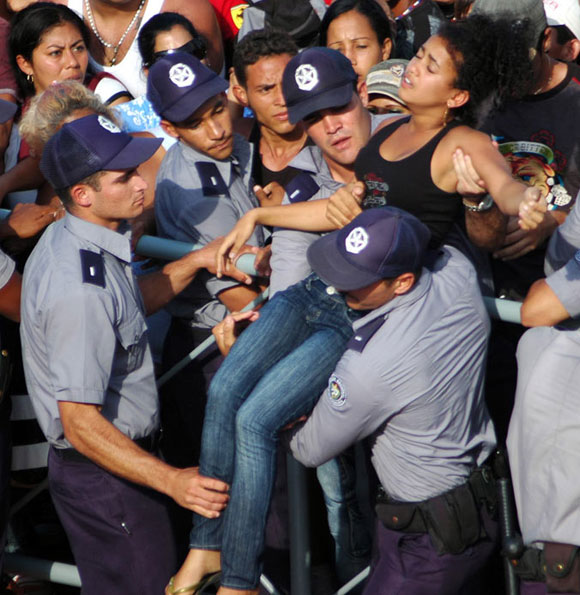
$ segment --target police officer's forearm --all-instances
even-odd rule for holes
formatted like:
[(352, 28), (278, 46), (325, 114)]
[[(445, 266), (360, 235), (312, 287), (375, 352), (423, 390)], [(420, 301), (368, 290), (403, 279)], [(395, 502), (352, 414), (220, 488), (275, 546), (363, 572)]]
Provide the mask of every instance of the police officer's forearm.
[[(218, 239), (200, 249), (192, 252), (177, 260), (167, 264), (160, 270), (150, 274), (141, 276), (137, 279), (143, 297), (147, 315), (150, 315), (164, 306), (179, 293), (188, 286), (198, 273), (200, 269), (215, 269), (215, 252), (220, 243)], [(233, 267), (227, 274), (245, 283), (251, 282), (251, 277), (238, 271)]]
[(138, 282), (143, 298), (147, 315), (152, 314), (164, 306), (193, 280), (198, 272), (203, 266), (202, 260), (197, 253), (200, 251), (195, 251), (176, 261), (167, 264), (159, 271), (138, 277)]
[(164, 493), (172, 471), (171, 467), (144, 450), (119, 430), (101, 414), (97, 405), (83, 403), (59, 402), (59, 410), (64, 431), (65, 437), (75, 449), (100, 466), (117, 475), (136, 483), (150, 487)]
[(180, 469), (170, 466), (151, 454), (142, 449), (102, 416), (96, 405), (83, 403), (59, 402), (59, 408), (65, 436), (74, 448), (100, 466), (112, 473), (130, 481), (151, 488), (172, 498), (181, 506), (188, 508), (209, 517), (217, 517), (227, 502), (227, 484), (215, 479), (200, 476), (196, 468)]
[(521, 320), (523, 325), (527, 327), (546, 326), (551, 326), (568, 319), (570, 315), (556, 294), (548, 284), (545, 279), (541, 279), (533, 283), (522, 305), (521, 312)]

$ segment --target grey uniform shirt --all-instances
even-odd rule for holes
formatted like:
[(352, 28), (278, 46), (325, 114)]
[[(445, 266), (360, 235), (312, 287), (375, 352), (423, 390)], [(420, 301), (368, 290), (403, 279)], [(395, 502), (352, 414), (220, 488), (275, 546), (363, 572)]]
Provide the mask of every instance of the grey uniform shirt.
[(577, 205), (556, 234), (560, 236), (557, 241), (550, 243), (554, 264), (559, 265), (566, 254), (572, 254), (570, 261), (546, 278), (547, 283), (575, 321), (565, 327), (537, 327), (526, 331), (519, 342), (517, 351), (518, 379), (514, 408), (511, 417), (507, 441), (515, 497), (523, 539), (526, 544), (544, 541), (580, 544), (580, 490), (576, 470), (580, 464), (580, 435), (578, 429), (580, 417), (580, 401), (577, 396), (580, 383), (580, 330), (577, 330), (580, 316), (580, 253), (573, 250), (580, 248), (580, 237), (577, 214), (580, 210)]
[[(251, 170), (252, 154), (251, 145), (239, 135), (235, 135), (232, 158), (223, 161), (215, 160), (180, 142), (171, 147), (165, 156), (158, 172), (155, 202), (155, 213), (158, 236), (203, 245), (229, 232), (244, 213), (259, 205), (252, 190)], [(167, 309), (172, 316), (191, 320), (194, 326), (210, 328), (222, 320), (227, 310), (216, 297), (221, 291), (236, 286), (238, 282), (225, 278), (220, 279), (206, 271), (201, 271), (190, 285), (168, 304)], [(257, 228), (248, 243), (252, 245), (263, 245), (263, 229)]]
[[(323, 234), (280, 228), (276, 228), (273, 235), (271, 263), (272, 272), (270, 279), (270, 296), (304, 279), (312, 272), (306, 256), (308, 247)], [(310, 174), (319, 188), (315, 193), (308, 197), (309, 201), (328, 198), (345, 184), (334, 180), (321, 151), (316, 145), (310, 145), (302, 149), (289, 165)], [(379, 115), (371, 114), (371, 127), (372, 133), (386, 119), (393, 115)], [(292, 204), (289, 197), (286, 193), (282, 204)]]
[(26, 264), (23, 281), (21, 334), (26, 381), (40, 426), (50, 443), (58, 447), (71, 447), (64, 437), (58, 407), (59, 400), (100, 405), (102, 415), (130, 438), (140, 438), (150, 434), (158, 428), (158, 402), (151, 351), (148, 344), (142, 297), (131, 268), (130, 233), (127, 226), (119, 233), (67, 214), (65, 218), (47, 229)]
[(13, 274), (15, 270), (15, 263), (10, 257), (0, 250), (0, 288), (3, 288), (9, 281)]
[(410, 292), (394, 299), (355, 322), (355, 335), (330, 378), (328, 388), (323, 394), (305, 425), (292, 436), (290, 444), (294, 456), (308, 466), (318, 466), (357, 441), (372, 435), (372, 461), (383, 487), (390, 496), (401, 501), (420, 501), (430, 498), (465, 482), (471, 470), (487, 458), (495, 445), (495, 433), (483, 399), (483, 388), (489, 321), (478, 287), (475, 270), (464, 256), (453, 247), (444, 247), (431, 272), (424, 268), (419, 280)]
[[(544, 268), (545, 275), (548, 275), (564, 266), (580, 247), (580, 208), (573, 208), (562, 225), (559, 226), (551, 236), (546, 253)], [(576, 198), (575, 205), (578, 201), (578, 198)]]

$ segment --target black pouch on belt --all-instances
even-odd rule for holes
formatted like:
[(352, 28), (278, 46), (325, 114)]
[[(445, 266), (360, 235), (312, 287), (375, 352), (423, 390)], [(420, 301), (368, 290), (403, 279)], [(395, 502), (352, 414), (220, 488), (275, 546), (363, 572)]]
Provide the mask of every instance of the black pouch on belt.
[(439, 554), (458, 554), (462, 552), (468, 547), (481, 539), (485, 534), (480, 519), (479, 510), (472, 492), (468, 484), (464, 484), (448, 492), (424, 502), (419, 505), (424, 517), (432, 543)]
[(580, 593), (580, 566), (579, 547), (574, 545), (550, 542), (544, 542), (544, 549), (545, 568), (546, 576), (546, 587), (548, 593)]
[(417, 503), (406, 503), (390, 502), (386, 499), (378, 498), (375, 510), (378, 518), (384, 526), (391, 530), (400, 531), (407, 533), (426, 533), (426, 526)]

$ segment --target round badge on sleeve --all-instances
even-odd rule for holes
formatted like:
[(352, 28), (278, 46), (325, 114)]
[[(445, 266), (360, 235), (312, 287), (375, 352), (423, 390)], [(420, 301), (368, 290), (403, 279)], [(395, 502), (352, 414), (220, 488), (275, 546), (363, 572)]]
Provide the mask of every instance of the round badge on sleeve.
[(342, 407), (346, 401), (347, 395), (345, 388), (342, 381), (334, 374), (332, 374), (329, 379), (328, 389), (327, 394), (329, 398), (330, 402), (333, 407)]
[(310, 91), (318, 84), (319, 80), (318, 72), (316, 68), (310, 64), (302, 64), (297, 69), (295, 73), (295, 80), (299, 89), (303, 91)]
[(112, 133), (120, 133), (121, 131), (119, 127), (114, 123), (103, 115), (98, 115), (98, 123), (106, 130)]
[(184, 87), (191, 86), (195, 79), (195, 75), (191, 68), (187, 65), (183, 63), (179, 63), (172, 66), (169, 71), (169, 75), (170, 81), (174, 84), (179, 87)]
[(362, 227), (356, 227), (350, 232), (345, 240), (345, 249), (350, 253), (354, 254), (358, 254), (364, 250), (368, 245), (369, 238), (366, 230)]

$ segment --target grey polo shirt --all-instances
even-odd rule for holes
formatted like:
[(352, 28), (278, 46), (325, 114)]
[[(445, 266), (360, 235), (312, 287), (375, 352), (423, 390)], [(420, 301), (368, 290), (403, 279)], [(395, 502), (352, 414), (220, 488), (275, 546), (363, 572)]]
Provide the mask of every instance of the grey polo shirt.
[[(204, 245), (229, 232), (244, 213), (259, 205), (252, 190), (251, 168), (252, 158), (252, 146), (239, 135), (235, 135), (232, 158), (222, 161), (215, 160), (180, 142), (171, 147), (165, 156), (158, 172), (155, 202), (155, 213), (158, 236), (180, 241)], [(172, 316), (191, 320), (194, 326), (210, 328), (222, 320), (227, 310), (216, 297), (221, 291), (236, 286), (238, 282), (225, 278), (219, 279), (206, 271), (201, 271), (190, 285), (168, 304), (167, 309)], [(247, 243), (254, 245), (263, 245), (263, 233), (261, 228), (257, 228)], [(235, 160), (237, 167), (232, 165)]]
[(158, 428), (158, 402), (152, 358), (148, 342), (142, 297), (131, 268), (130, 232), (126, 226), (119, 233), (68, 214), (47, 229), (26, 264), (23, 281), (21, 334), (26, 381), (40, 426), (50, 443), (58, 447), (71, 447), (64, 437), (58, 409), (59, 400), (100, 405), (102, 415), (130, 438), (140, 438), (150, 434)]
[(394, 299), (355, 322), (355, 334), (329, 380), (329, 384), (305, 425), (293, 434), (290, 444), (294, 456), (305, 465), (317, 466), (337, 455), (352, 443), (371, 436), (372, 461), (383, 487), (390, 496), (401, 501), (422, 501), (464, 483), (471, 470), (487, 458), (495, 445), (494, 429), (484, 402), (483, 389), (486, 353), (490, 324), (478, 287), (475, 270), (466, 258), (453, 247), (444, 247), (431, 272), (424, 268), (419, 280), (410, 292)]
[(15, 270), (15, 263), (10, 257), (0, 250), (0, 288), (3, 288), (9, 281), (13, 274)]
[[(564, 223), (557, 228), (551, 237), (547, 248), (544, 266), (544, 271), (547, 276), (565, 265), (580, 247), (580, 208), (572, 208)], [(578, 204), (578, 197), (574, 203)]]
[[(537, 327), (526, 331), (519, 342), (517, 351), (518, 379), (514, 408), (511, 417), (507, 441), (515, 497), (523, 539), (526, 544), (543, 541), (580, 544), (580, 490), (576, 470), (580, 464), (580, 436), (578, 429), (580, 410), (578, 391), (580, 384), (580, 331), (570, 327)], [(566, 264), (546, 278), (547, 283), (576, 322), (580, 314), (580, 252), (577, 252)], [(565, 224), (580, 209), (576, 205)]]
[[(273, 235), (271, 263), (272, 272), (270, 280), (270, 296), (306, 278), (312, 271), (308, 263), (306, 255), (309, 246), (320, 237), (321, 233), (306, 232), (281, 228), (276, 228)], [(312, 201), (330, 197), (335, 192), (344, 184), (334, 180), (321, 151), (316, 145), (310, 145), (302, 149), (289, 165), (310, 174), (319, 189), (306, 200)], [(371, 114), (371, 130), (374, 134), (375, 129), (386, 119), (394, 115), (379, 115)], [(282, 204), (292, 204), (288, 194), (286, 194)]]

